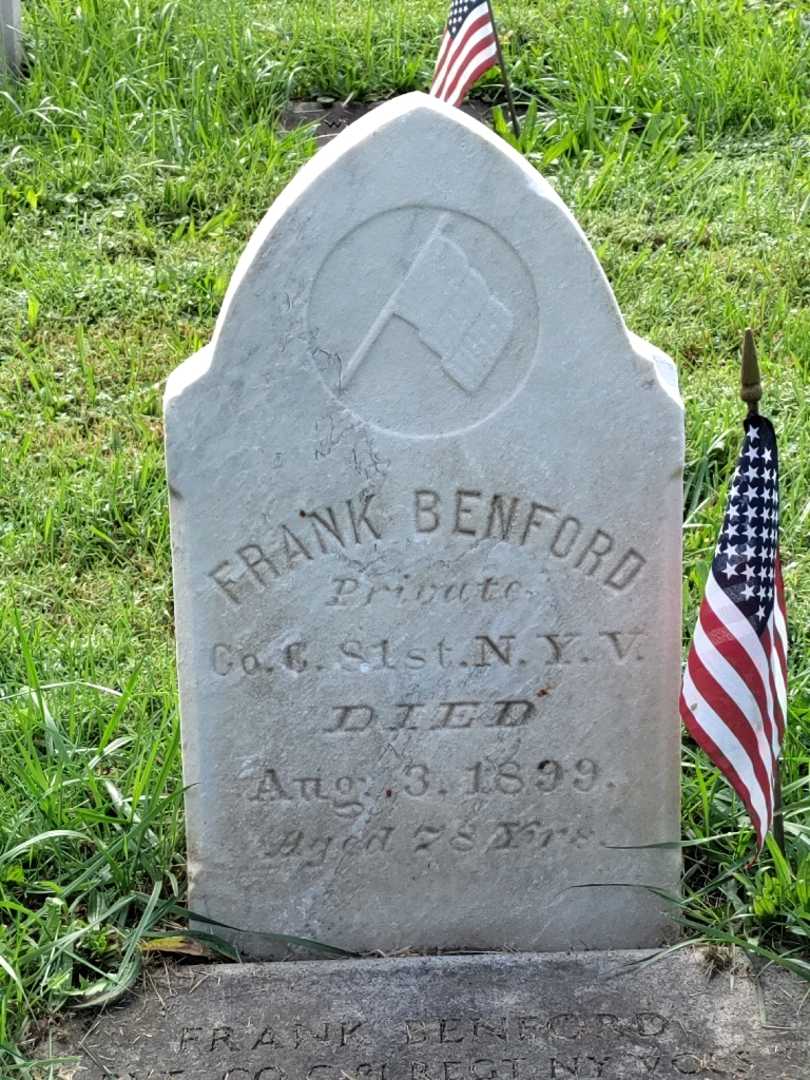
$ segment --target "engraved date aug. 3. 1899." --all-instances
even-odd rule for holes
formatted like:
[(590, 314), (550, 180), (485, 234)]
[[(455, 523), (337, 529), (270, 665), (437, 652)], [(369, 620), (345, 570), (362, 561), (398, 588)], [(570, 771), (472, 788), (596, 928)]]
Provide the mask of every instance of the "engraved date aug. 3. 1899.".
[(378, 778), (374, 784), (368, 778), (348, 775), (333, 779), (319, 774), (297, 775), (271, 765), (265, 765), (259, 774), (251, 774), (249, 802), (296, 808), (308, 804), (332, 811), (337, 817), (349, 819), (358, 817), (378, 800), (441, 800), (466, 796), (542, 798), (557, 792), (568, 795), (586, 794), (598, 787), (602, 780), (600, 767), (594, 759), (583, 757), (566, 762), (545, 757), (538, 761), (522, 762), (512, 758), (478, 760), (450, 775), (443, 773), (440, 779), (428, 763), (410, 761), (387, 777)]

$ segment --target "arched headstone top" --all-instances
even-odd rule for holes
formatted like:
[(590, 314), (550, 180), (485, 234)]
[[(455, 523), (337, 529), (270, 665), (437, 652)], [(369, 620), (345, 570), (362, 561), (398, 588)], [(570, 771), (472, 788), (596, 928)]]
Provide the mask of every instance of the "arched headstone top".
[[(321, 389), (354, 417), (388, 434), (420, 439), (469, 432), (496, 416), (524, 391), (555, 395), (566, 386), (586, 385), (591, 399), (607, 401), (646, 381), (677, 402), (668, 361), (627, 333), (605, 276), (584, 234), (556, 192), (514, 149), (479, 122), (425, 94), (412, 93), (382, 105), (351, 126), (303, 167), (265, 216), (240, 259), (219, 318), (210, 351), (169, 382), (169, 398), (201, 376), (227, 378), (272, 371), (281, 350), (302, 365), (301, 379), (315, 376)], [(407, 358), (389, 360), (390, 345), (408, 337)]]

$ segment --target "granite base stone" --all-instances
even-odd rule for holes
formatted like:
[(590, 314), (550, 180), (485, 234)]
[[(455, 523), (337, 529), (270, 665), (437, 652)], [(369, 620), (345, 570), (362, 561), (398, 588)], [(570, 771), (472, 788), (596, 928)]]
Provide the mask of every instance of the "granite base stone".
[(66, 1055), (60, 1075), (75, 1080), (509, 1080), (614, 1080), (702, 1078), (706, 1080), (803, 1080), (810, 1075), (807, 987), (788, 973), (769, 969), (755, 978), (746, 965), (719, 968), (716, 955), (690, 949), (639, 967), (647, 954), (627, 951), (569, 954), (494, 954), (390, 959), (184, 967), (167, 970), (131, 1003), (97, 1016), (69, 1022), (40, 1049), (40, 1057)]

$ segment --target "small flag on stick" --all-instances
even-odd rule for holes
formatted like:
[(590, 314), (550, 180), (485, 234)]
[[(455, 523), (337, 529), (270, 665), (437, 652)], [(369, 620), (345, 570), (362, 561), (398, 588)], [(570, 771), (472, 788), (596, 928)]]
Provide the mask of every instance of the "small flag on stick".
[(748, 330), (744, 347), (743, 398), (749, 401), (749, 414), (744, 423), (745, 437), (732, 482), (725, 513), (684, 674), (680, 711), (688, 732), (722, 772), (746, 806), (761, 848), (779, 807), (779, 760), (786, 719), (787, 633), (785, 603), (779, 549), (778, 459), (776, 437), (771, 422), (758, 414), (756, 403), (761, 393), (758, 377), (746, 379), (746, 370), (757, 369), (752, 335)]
[(432, 95), (452, 105), (460, 105), (468, 90), (481, 75), (498, 62), (497, 38), (489, 0), (453, 0), (438, 58), (430, 91)]

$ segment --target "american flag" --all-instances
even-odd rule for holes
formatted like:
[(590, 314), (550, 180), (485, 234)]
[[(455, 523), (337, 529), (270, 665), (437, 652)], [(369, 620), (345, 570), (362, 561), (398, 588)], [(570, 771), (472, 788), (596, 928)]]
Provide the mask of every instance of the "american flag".
[(438, 58), (430, 91), (432, 95), (452, 105), (460, 105), (471, 85), (497, 61), (497, 44), (496, 33), (488, 0), (453, 0)]
[(747, 807), (761, 847), (773, 821), (775, 784), (786, 716), (787, 635), (785, 602), (779, 550), (779, 512), (777, 444), (773, 426), (768, 419), (754, 414), (745, 420), (745, 438), (732, 483), (721, 533), (716, 548), (684, 674), (680, 711), (688, 732), (722, 772)]

